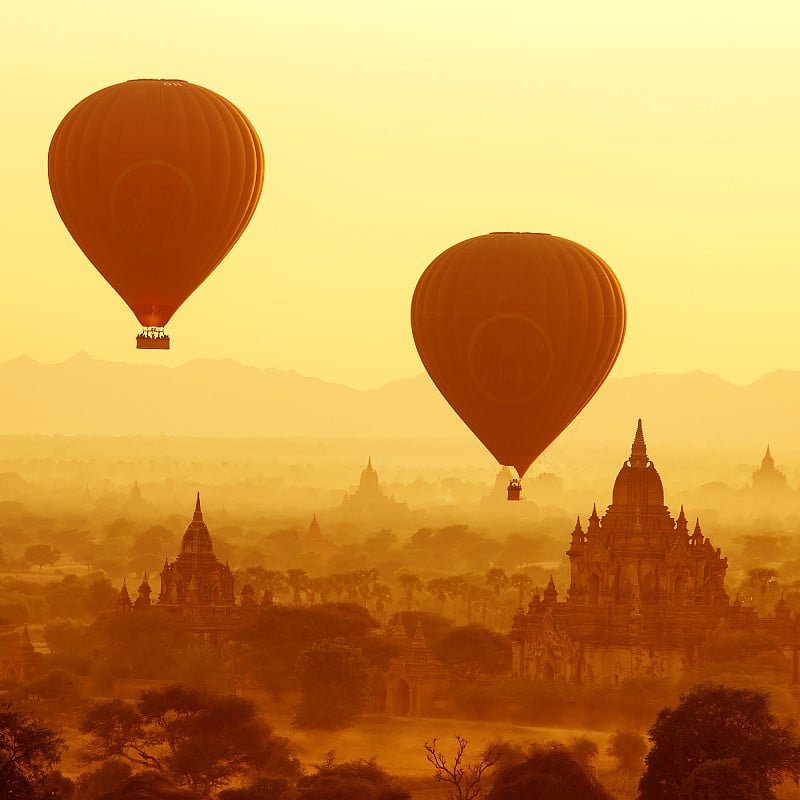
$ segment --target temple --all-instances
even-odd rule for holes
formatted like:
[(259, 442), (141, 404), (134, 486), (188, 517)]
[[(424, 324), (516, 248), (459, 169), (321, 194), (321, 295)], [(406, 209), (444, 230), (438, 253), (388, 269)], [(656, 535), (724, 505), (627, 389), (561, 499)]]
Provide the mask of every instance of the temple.
[(150, 597), (152, 591), (146, 573), (137, 591), (137, 599), (132, 603), (124, 581), (116, 606), (116, 614), (121, 615), (133, 612), (154, 610), (158, 612), (180, 615), (186, 619), (193, 633), (210, 642), (217, 643), (223, 641), (239, 620), (241, 610), (235, 601), (233, 575), (228, 565), (220, 563), (213, 551), (211, 535), (204, 521), (198, 492), (193, 517), (184, 534), (179, 555), (171, 564), (167, 559), (160, 574), (161, 586), (157, 602), (153, 604)]
[(752, 475), (752, 490), (755, 495), (759, 495), (768, 499), (778, 497), (787, 498), (794, 494), (784, 473), (776, 468), (769, 446), (767, 446), (761, 465)]
[(701, 645), (732, 610), (723, 586), (728, 562), (702, 533), (699, 518), (691, 530), (682, 506), (676, 520), (665, 505), (662, 481), (648, 454), (641, 423), (639, 419), (629, 458), (623, 463), (613, 487), (612, 502), (601, 518), (594, 507), (585, 529), (578, 517), (567, 553), (571, 578), (565, 600), (560, 602), (552, 577), (542, 597), (535, 596), (526, 610), (520, 609), (513, 620), (512, 633), (513, 673), (519, 677), (566, 680), (581, 683), (614, 683), (635, 676), (676, 678), (697, 661)]
[(356, 520), (371, 520), (377, 518), (386, 523), (396, 522), (405, 519), (409, 513), (408, 506), (404, 503), (396, 501), (394, 497), (387, 497), (380, 488), (378, 474), (372, 465), (370, 456), (367, 465), (361, 474), (359, 485), (353, 494), (345, 493), (341, 507), (341, 515), (345, 518)]
[(0, 625), (0, 680), (11, 682), (25, 682), (31, 679), (37, 671), (41, 655), (35, 651), (26, 626)]
[(425, 641), (421, 621), (419, 621), (413, 639), (409, 639), (399, 613), (390, 633), (391, 637), (402, 649), (401, 654), (391, 660), (386, 677), (385, 712), (397, 716), (430, 716), (436, 713), (441, 702), (448, 690), (451, 680), (450, 672), (433, 654)]

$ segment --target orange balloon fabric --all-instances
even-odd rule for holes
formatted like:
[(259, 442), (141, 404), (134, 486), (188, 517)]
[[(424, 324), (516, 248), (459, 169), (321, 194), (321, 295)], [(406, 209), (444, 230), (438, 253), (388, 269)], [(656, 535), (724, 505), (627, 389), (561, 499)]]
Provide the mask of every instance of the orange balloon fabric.
[(515, 467), (520, 477), (591, 399), (606, 378), (619, 354), (625, 331), (626, 311), (622, 289), (612, 270), (596, 254), (575, 242), (545, 234), (521, 233), (492, 233), (458, 243), (438, 256), (421, 275), (412, 300), (411, 323), (415, 343), (424, 366), (443, 396), (499, 463)]
[(49, 150), (48, 169), (51, 192), (60, 217), (82, 251), (146, 327), (163, 327), (182, 303), (216, 267), (239, 238), (253, 214), (263, 186), (264, 157), (258, 134), (242, 112), (226, 99), (205, 88), (180, 80), (134, 80), (104, 88), (81, 101), (67, 114), (55, 132)]

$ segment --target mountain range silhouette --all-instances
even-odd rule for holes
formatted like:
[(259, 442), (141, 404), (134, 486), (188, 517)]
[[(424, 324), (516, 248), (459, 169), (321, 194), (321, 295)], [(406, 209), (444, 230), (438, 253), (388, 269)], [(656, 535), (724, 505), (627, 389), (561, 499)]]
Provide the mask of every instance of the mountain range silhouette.
[[(93, 359), (83, 352), (63, 362), (45, 365), (25, 356), (0, 364), (0, 434), (133, 435), (296, 437), (470, 438), (472, 434), (445, 402), (426, 375), (394, 381), (372, 390), (361, 390), (288, 371), (250, 367), (231, 360), (195, 360), (178, 367), (127, 364)], [(636, 418), (643, 417), (651, 444), (667, 444), (672, 448), (754, 449), (760, 455), (768, 442), (784, 457), (800, 451), (800, 427), (795, 423), (800, 403), (800, 372), (780, 370), (766, 374), (751, 384), (739, 386), (700, 370), (682, 374), (650, 374), (609, 379), (559, 439), (570, 444), (598, 447), (626, 445)]]

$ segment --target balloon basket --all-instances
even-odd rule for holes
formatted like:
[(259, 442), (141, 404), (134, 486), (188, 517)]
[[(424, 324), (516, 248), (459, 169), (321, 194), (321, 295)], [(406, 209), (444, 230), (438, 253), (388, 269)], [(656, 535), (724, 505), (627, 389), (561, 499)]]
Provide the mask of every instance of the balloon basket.
[(507, 488), (507, 497), (508, 501), (520, 501), (522, 489), (520, 479), (512, 479)]
[(136, 337), (136, 345), (137, 349), (151, 349), (166, 350), (170, 349), (170, 337), (164, 333), (163, 328), (147, 328)]

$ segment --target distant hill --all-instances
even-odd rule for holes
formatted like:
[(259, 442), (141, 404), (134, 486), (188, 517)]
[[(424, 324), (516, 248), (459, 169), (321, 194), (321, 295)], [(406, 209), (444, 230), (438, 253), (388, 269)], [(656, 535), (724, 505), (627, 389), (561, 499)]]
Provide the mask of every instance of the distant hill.
[[(286, 371), (243, 366), (231, 360), (196, 360), (175, 368), (99, 361), (82, 353), (60, 364), (42, 364), (24, 356), (0, 365), (0, 434), (129, 435), (304, 437), (462, 438), (471, 436), (425, 375), (395, 381), (373, 390), (359, 390)], [(562, 437), (564, 444), (618, 448), (632, 438), (637, 417), (643, 417), (648, 444), (680, 448), (727, 450), (751, 448), (760, 456), (768, 442), (783, 456), (800, 451), (800, 425), (796, 425), (800, 399), (800, 372), (780, 371), (767, 374), (750, 385), (740, 387), (703, 372), (610, 379)]]

